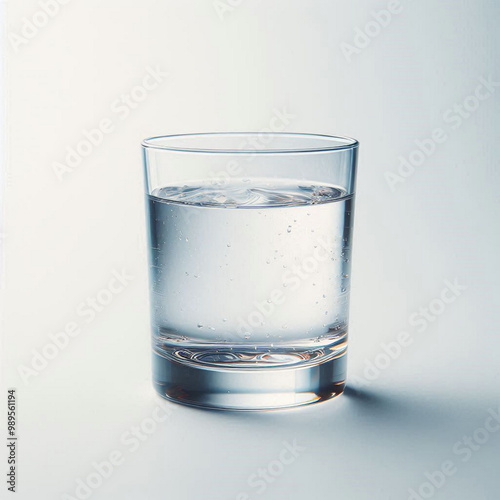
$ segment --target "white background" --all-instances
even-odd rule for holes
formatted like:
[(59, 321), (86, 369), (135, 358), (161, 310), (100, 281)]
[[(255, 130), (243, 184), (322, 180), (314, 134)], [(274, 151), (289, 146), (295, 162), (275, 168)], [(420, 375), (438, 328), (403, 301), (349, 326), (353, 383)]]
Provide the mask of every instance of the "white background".
[[(478, 431), (500, 404), (498, 349), (498, 214), (500, 85), (459, 121), (454, 108), (474, 93), (482, 78), (498, 81), (500, 5), (493, 0), (403, 0), (384, 27), (369, 21), (390, 4), (386, 1), (277, 0), (265, 1), (74, 0), (61, 7), (45, 25), (31, 30), (24, 25), (42, 10), (36, 0), (4, 1), (4, 97), (6, 117), (2, 199), (2, 288), (3, 392), (16, 386), (18, 399), (18, 499), (77, 498), (77, 478), (84, 480), (116, 450), (123, 460), (87, 497), (94, 499), (349, 499), (409, 499), (410, 488), (437, 499), (498, 499), (500, 433)], [(163, 402), (151, 388), (144, 206), (140, 140), (151, 135), (208, 131), (264, 130), (278, 109), (293, 115), (285, 130), (354, 136), (361, 142), (355, 226), (349, 364), (350, 388), (342, 397), (306, 409), (254, 414), (199, 411)], [(77, 167), (58, 176), (53, 167), (105, 118), (113, 128)], [(105, 288), (115, 269), (134, 276), (125, 289), (91, 319), (78, 313), (79, 305)], [(439, 127), (447, 136), (423, 162), (391, 189), (386, 172), (397, 173), (401, 155), (406, 158)], [(33, 376), (19, 375), (69, 322), (77, 322), (80, 334)], [(115, 103), (142, 81), (150, 67), (169, 74), (126, 116)], [(384, 366), (383, 345), (393, 341), (405, 330), (414, 341)], [(447, 461), (453, 462), (453, 472), (438, 489), (423, 483)], [(438, 300), (447, 280), (466, 287), (452, 303), (442, 306)], [(282, 466), (276, 462), (285, 444), (295, 442), (302, 448), (293, 462)], [(134, 425), (151, 431), (136, 449), (126, 440)], [(440, 313), (416, 324), (414, 314), (431, 303)], [(159, 406), (170, 415), (152, 430), (150, 418)], [(254, 482), (260, 468), (271, 471), (271, 481)], [(475, 436), (470, 445), (455, 445), (466, 436)], [(362, 46), (365, 26), (371, 34)], [(6, 404), (2, 402), (2, 420), (5, 424)], [(346, 57), (347, 43), (356, 51)], [(6, 447), (0, 457), (6, 465)]]

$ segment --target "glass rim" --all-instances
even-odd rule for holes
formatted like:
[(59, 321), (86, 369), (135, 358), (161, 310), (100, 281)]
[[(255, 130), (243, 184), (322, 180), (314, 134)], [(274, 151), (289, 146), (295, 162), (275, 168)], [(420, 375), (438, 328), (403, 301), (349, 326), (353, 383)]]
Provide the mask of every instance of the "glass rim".
[[(187, 133), (156, 136), (144, 139), (141, 144), (144, 149), (158, 150), (174, 152), (189, 153), (218, 154), (285, 154), (308, 153), (330, 152), (354, 149), (359, 146), (359, 142), (355, 139), (345, 136), (337, 136), (322, 134), (286, 132), (206, 132), (204, 133)], [(278, 137), (294, 140), (298, 144), (288, 147), (273, 147), (264, 142), (256, 147), (191, 147), (183, 145), (176, 145), (176, 141), (191, 140), (217, 138), (229, 137), (233, 139), (240, 135), (243, 141), (251, 137), (260, 138), (265, 137), (269, 138)], [(324, 145), (305, 145), (306, 141), (324, 142)]]

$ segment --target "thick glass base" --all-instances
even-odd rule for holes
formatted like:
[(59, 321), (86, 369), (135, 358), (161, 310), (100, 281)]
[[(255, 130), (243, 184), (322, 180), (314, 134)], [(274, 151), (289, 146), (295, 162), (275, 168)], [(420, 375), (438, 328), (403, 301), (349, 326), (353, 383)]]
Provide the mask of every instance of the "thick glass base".
[(318, 357), (312, 362), (294, 365), (290, 367), (279, 366), (245, 367), (225, 367), (218, 365), (203, 365), (153, 352), (153, 376), (155, 389), (163, 397), (181, 404), (209, 409), (251, 411), (287, 408), (311, 404), (330, 399), (342, 393), (345, 387), (346, 369), (346, 349), (340, 353), (326, 357)]

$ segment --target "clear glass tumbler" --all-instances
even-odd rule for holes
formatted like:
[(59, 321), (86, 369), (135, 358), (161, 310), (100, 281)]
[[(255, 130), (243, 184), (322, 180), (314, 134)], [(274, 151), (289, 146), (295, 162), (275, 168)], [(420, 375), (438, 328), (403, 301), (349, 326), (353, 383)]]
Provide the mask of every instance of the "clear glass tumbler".
[(348, 138), (321, 135), (282, 133), (210, 133), (154, 137), (143, 141), (150, 240), (150, 272), (153, 373), (154, 386), (162, 396), (180, 403), (215, 409), (252, 410), (282, 408), (314, 403), (342, 394), (345, 385), (354, 193), (358, 142)]

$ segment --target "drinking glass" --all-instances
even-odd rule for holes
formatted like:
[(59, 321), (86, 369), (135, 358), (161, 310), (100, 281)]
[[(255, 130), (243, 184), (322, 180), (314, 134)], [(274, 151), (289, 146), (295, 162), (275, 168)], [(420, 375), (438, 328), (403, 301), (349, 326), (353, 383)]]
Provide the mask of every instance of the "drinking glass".
[(350, 138), (298, 133), (207, 133), (153, 137), (143, 141), (149, 235), (150, 290), (154, 387), (162, 397), (184, 404), (214, 409), (251, 410), (284, 408), (319, 402), (341, 394), (345, 386), (353, 213), (358, 142)]

